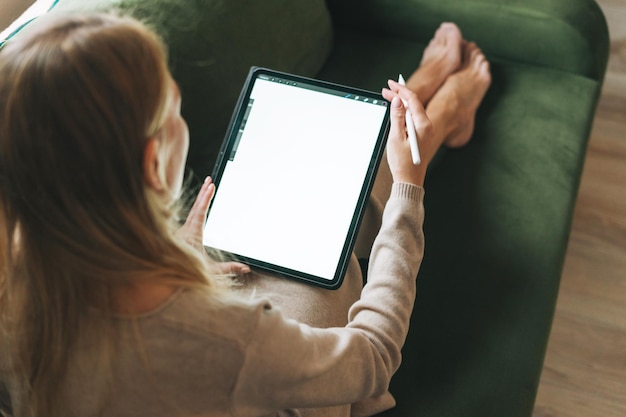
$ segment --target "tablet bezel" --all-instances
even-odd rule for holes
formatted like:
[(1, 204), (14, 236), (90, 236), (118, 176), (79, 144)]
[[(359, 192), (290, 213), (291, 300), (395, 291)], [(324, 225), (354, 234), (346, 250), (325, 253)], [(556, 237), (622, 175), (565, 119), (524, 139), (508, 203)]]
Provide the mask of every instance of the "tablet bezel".
[[(304, 272), (234, 253), (228, 254), (237, 260), (259, 270), (296, 280), (327, 289), (336, 289), (340, 287), (347, 270), (368, 199), (371, 192), (378, 168), (384, 153), (389, 127), (390, 106), (388, 102), (378, 93), (287, 73), (272, 70), (266, 68), (252, 67), (248, 75), (237, 103), (215, 165), (212, 175), (217, 191), (233, 148), (237, 145), (238, 131), (246, 112), (248, 102), (256, 80), (263, 77), (271, 79), (273, 78), (295, 84), (307, 84), (323, 90), (328, 89), (346, 96), (350, 94), (361, 99), (376, 100), (385, 104), (386, 109), (370, 161), (348, 231), (346, 235), (340, 258), (332, 280)], [(209, 209), (209, 214), (213, 204), (213, 200)]]

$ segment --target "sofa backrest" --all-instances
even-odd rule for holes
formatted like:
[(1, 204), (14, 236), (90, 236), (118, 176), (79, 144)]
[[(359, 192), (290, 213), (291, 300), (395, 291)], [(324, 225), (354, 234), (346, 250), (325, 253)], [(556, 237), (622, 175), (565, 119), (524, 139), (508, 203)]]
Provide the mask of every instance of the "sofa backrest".
[(238, 0), (60, 0), (53, 9), (24, 28), (21, 32), (26, 32), (40, 21), (64, 14), (104, 11), (117, 11), (129, 14), (146, 22), (162, 36), (169, 48), (170, 64), (174, 77), (180, 86), (183, 98), (183, 114), (190, 128), (191, 142), (188, 164), (198, 178), (202, 178), (211, 172), (235, 104), (247, 74), (251, 66), (260, 66), (307, 76), (314, 76), (326, 60), (332, 45), (332, 25), (324, 0), (293, 1), (289, 0), (266, 0), (260, 1)]

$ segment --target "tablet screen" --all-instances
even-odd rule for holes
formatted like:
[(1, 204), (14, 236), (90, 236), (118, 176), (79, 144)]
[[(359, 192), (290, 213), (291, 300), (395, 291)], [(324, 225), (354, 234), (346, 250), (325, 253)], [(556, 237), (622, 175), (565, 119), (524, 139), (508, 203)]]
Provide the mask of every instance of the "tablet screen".
[(234, 254), (247, 263), (330, 288), (339, 284), (345, 271), (365, 203), (382, 154), (388, 120), (388, 103), (375, 94), (264, 70), (251, 72), (214, 173), (216, 191), (206, 223), (203, 240), (204, 245)]

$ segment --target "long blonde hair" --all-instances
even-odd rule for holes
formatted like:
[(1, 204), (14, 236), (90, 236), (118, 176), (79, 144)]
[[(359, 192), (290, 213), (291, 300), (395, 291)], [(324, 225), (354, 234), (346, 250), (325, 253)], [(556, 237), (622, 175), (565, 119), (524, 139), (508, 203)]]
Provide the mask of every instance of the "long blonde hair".
[(108, 324), (89, 311), (113, 312), (113, 288), (148, 279), (211, 289), (207, 266), (199, 254), (173, 236), (177, 214), (143, 182), (143, 155), (148, 139), (156, 133), (164, 122), (168, 90), (168, 71), (165, 49), (157, 36), (143, 25), (129, 18), (107, 15), (63, 17), (9, 42), (0, 52), (0, 250), (0, 336), (10, 348), (12, 368), (25, 392), (25, 405), (20, 415), (57, 415), (55, 404), (75, 345), (81, 330), (97, 328), (92, 334), (105, 338), (112, 334)]

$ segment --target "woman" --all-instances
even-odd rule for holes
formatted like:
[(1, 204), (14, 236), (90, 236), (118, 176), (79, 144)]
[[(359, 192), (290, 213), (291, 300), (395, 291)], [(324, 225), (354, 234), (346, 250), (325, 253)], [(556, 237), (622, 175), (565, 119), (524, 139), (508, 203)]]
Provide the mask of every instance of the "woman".
[[(353, 261), (341, 290), (331, 293), (271, 277), (258, 276), (242, 264), (210, 264), (199, 244), (200, 232), (215, 187), (207, 178), (186, 223), (179, 231), (176, 201), (181, 192), (189, 134), (180, 113), (180, 94), (167, 69), (164, 47), (153, 33), (133, 19), (103, 15), (64, 18), (44, 25), (7, 44), (0, 54), (0, 217), (2, 226), (0, 288), (0, 408), (5, 415), (26, 416), (261, 415), (298, 412), (302, 414), (331, 413), (338, 415), (372, 414), (393, 405), (386, 387), (397, 368), (415, 293), (415, 280), (422, 255), (423, 184), (427, 163), (442, 142), (458, 147), (470, 138), (474, 112), (488, 85), (488, 68), (479, 49), (463, 41), (457, 29), (446, 29), (446, 39), (456, 38), (454, 64), (445, 75), (425, 64), (421, 73), (432, 87), (424, 98), (393, 82), (382, 92), (391, 102), (392, 123), (388, 144), (388, 167), (383, 166), (373, 199), (387, 202), (377, 240), (359, 245), (371, 250), (368, 283), (361, 291), (359, 265)], [(425, 162), (414, 167), (405, 134), (404, 109), (399, 96), (409, 102)], [(236, 287), (228, 284), (222, 273), (247, 274)], [(310, 311), (319, 302), (327, 303), (326, 316)], [(476, 78), (480, 88), (459, 87)], [(426, 113), (419, 101), (430, 103)], [(442, 44), (435, 42), (430, 57)]]

